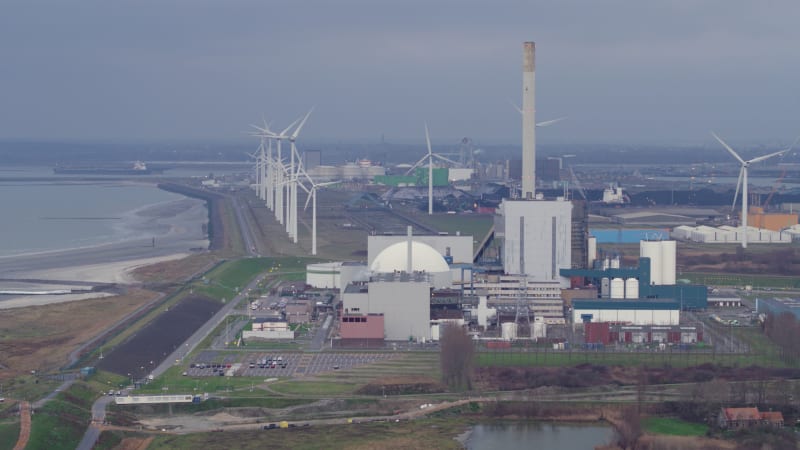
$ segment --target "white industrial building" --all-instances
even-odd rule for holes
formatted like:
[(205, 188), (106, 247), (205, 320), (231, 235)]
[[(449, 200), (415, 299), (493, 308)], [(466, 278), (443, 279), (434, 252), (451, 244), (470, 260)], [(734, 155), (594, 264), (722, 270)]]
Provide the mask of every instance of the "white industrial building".
[(496, 237), (503, 240), (502, 253), (503, 267), (505, 274), (525, 275), (536, 281), (559, 281), (562, 287), (568, 287), (568, 279), (559, 276), (559, 270), (571, 268), (571, 233), (572, 203), (563, 199), (553, 201), (535, 200), (503, 200), (498, 209), (495, 218), (495, 229)]
[(541, 319), (544, 323), (555, 324), (564, 323), (563, 302), (561, 298), (561, 283), (557, 281), (537, 281), (530, 277), (525, 277), (518, 275), (505, 275), (482, 274), (476, 275), (472, 283), (463, 286), (465, 296), (487, 297), (489, 302), (493, 305), (516, 306), (519, 301), (534, 315), (531, 319)]
[(606, 322), (622, 324), (643, 325), (680, 325), (680, 307), (677, 302), (665, 300), (648, 300), (644, 299), (632, 300), (582, 300), (574, 299), (571, 321), (576, 324), (587, 322)]
[[(723, 226), (718, 227), (700, 226), (694, 227), (684, 226), (680, 226), (672, 229), (671, 236), (676, 239), (686, 240), (703, 243), (741, 243), (743, 231), (741, 227)], [(751, 227), (747, 226), (747, 239), (748, 243), (758, 243), (765, 244), (774, 243), (776, 244), (792, 242), (792, 234), (786, 230), (782, 231), (776, 231)]]
[(323, 289), (339, 289), (341, 290), (353, 281), (368, 281), (368, 268), (366, 264), (362, 262), (328, 262), (326, 263), (320, 263), (310, 264), (306, 266), (306, 284), (314, 288)]
[[(413, 240), (430, 246), (451, 263), (472, 263), (473, 257), (473, 236), (454, 235), (414, 235)], [(407, 240), (407, 235), (376, 235), (374, 236), (368, 236), (367, 241), (368, 264), (371, 265), (378, 254), (388, 247)]]

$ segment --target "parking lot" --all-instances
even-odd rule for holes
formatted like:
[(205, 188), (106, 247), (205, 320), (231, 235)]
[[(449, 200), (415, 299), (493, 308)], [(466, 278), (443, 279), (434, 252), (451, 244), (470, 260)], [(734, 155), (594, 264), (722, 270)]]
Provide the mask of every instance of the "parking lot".
[(309, 375), (348, 369), (395, 357), (396, 353), (381, 352), (377, 353), (327, 353), (269, 352), (257, 352), (234, 355), (211, 351), (204, 351), (197, 356), (186, 370), (186, 375), (194, 377), (221, 376), (231, 373), (235, 376), (258, 377), (287, 377)]

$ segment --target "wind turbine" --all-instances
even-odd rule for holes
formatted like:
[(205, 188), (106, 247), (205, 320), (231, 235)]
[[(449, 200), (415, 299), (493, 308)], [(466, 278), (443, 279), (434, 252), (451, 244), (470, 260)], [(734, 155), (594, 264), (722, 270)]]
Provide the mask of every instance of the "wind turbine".
[(751, 164), (766, 160), (772, 157), (780, 155), (789, 150), (788, 149), (772, 153), (751, 159), (746, 161), (742, 158), (724, 141), (712, 131), (712, 135), (741, 165), (740, 173), (734, 198), (734, 205), (741, 185), (742, 195), (742, 248), (747, 248), (747, 231), (748, 209), (748, 169)]
[(315, 183), (304, 170), (303, 173), (310, 183), (312, 188), (308, 189), (302, 184), (299, 185), (308, 193), (304, 208), (304, 212), (307, 208), (310, 200), (312, 204), (312, 256), (317, 255), (317, 231), (316, 222), (317, 201), (316, 197), (318, 188), (330, 185), (341, 183), (341, 181), (334, 181), (322, 183)]
[[(291, 146), (290, 153), (291, 151), (289, 171), (291, 179), (289, 185), (289, 207), (287, 225), (287, 231), (294, 243), (298, 243), (297, 210), (297, 187), (300, 168), (300, 157), (296, 147), (296, 140), (301, 130), (314, 109), (313, 106), (304, 117), (292, 134), (290, 135), (289, 139)], [(299, 164), (295, 167), (295, 158), (296, 156)]]
[(425, 128), (426, 140), (428, 151), (429, 164), (428, 165), (428, 214), (432, 216), (433, 210), (433, 183), (432, 179), (433, 173), (433, 165), (432, 152), (427, 123), (425, 123)]
[(270, 130), (268, 126), (261, 127), (250, 125), (258, 131), (257, 135), (266, 137), (277, 141), (277, 156), (273, 166), (273, 175), (271, 184), (268, 188), (268, 195), (274, 195), (274, 210), (275, 216), (280, 224), (284, 224), (284, 209), (283, 185), (285, 184), (283, 181), (284, 171), (282, 156), (282, 149), (281, 144), (282, 140), (289, 139), (291, 136), (286, 134), (298, 123), (299, 119), (297, 119), (281, 132), (277, 133)]

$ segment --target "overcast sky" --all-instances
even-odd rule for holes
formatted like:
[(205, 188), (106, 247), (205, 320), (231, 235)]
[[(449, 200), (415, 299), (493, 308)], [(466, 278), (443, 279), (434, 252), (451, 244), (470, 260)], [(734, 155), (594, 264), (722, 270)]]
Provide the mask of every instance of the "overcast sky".
[(423, 122), (428, 121), (434, 141), (468, 136), (484, 141), (519, 143), (521, 119), (508, 101), (521, 102), (522, 41), (537, 42), (537, 121), (568, 115), (570, 119), (536, 133), (539, 140), (568, 143), (670, 143), (711, 144), (710, 128), (732, 141), (791, 141), (800, 131), (800, 1), (638, 1), (563, 0), (527, 2), (406, 0), (400, 1), (361, 0), (265, 1), (215, 0), (64, 1), (4, 0), (0, 6), (0, 139), (141, 139), (186, 138), (240, 139), (250, 123), (259, 122), (262, 114), (278, 128), (317, 105), (301, 137), (310, 139), (379, 140), (383, 132), (387, 141), (423, 140)]

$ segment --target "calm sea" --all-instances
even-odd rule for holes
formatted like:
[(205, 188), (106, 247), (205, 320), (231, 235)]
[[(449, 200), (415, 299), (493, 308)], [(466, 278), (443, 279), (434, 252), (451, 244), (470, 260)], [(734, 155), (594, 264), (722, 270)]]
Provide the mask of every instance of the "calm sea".
[(0, 244), (0, 256), (83, 247), (119, 241), (132, 237), (137, 220), (135, 210), (151, 205), (180, 200), (182, 196), (160, 190), (156, 186), (111, 182), (83, 182), (65, 183), (0, 181), (0, 203), (3, 213)]

